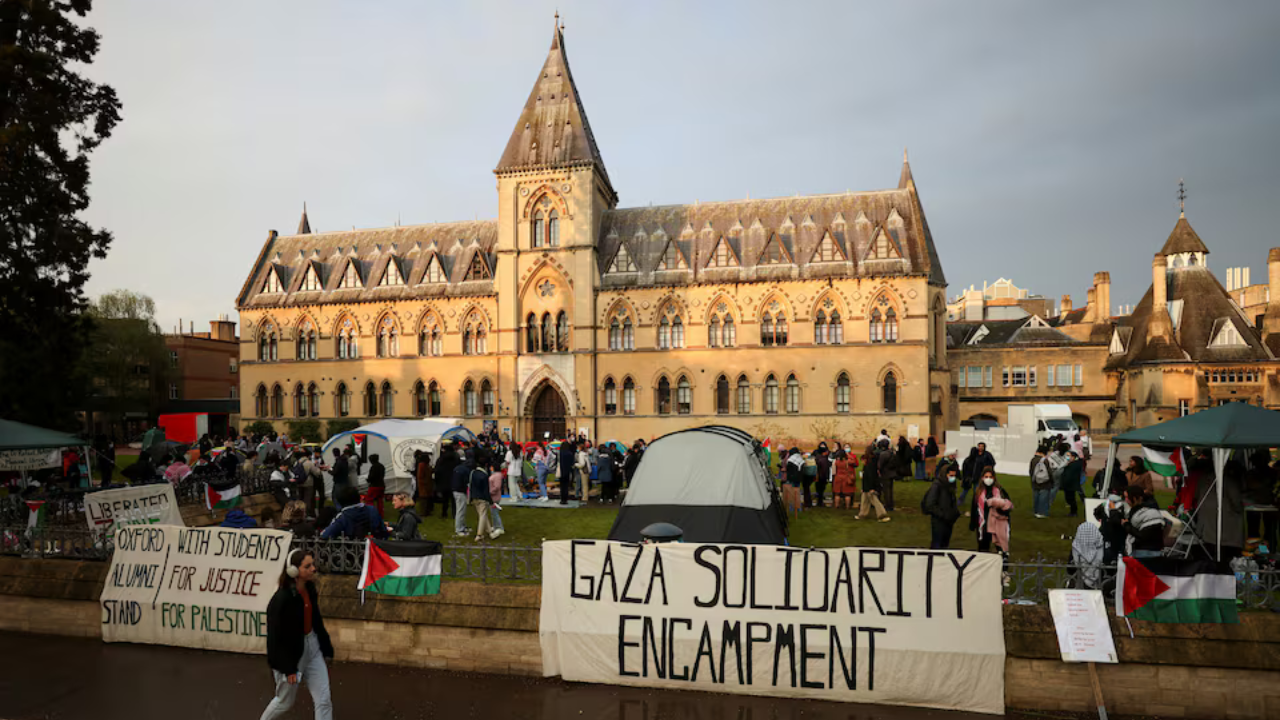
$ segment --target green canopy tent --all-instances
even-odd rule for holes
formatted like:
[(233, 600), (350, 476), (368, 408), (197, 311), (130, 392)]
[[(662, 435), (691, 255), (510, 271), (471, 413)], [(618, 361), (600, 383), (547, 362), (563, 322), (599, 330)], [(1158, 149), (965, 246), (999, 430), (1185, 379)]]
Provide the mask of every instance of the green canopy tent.
[(1280, 446), (1280, 412), (1260, 408), (1244, 403), (1229, 403), (1145, 428), (1137, 429), (1115, 436), (1111, 440), (1105, 479), (1101, 494), (1106, 495), (1111, 485), (1114, 462), (1118, 446), (1122, 444), (1211, 448), (1213, 456), (1218, 515), (1216, 532), (1219, 560), (1221, 552), (1223, 489), (1222, 480), (1224, 468), (1232, 450), (1264, 447), (1268, 448)]
[(0, 419), (0, 470), (24, 472), (43, 468), (61, 465), (60, 449), (69, 447), (80, 448), (82, 454), (86, 452), (86, 441), (74, 435), (8, 420)]

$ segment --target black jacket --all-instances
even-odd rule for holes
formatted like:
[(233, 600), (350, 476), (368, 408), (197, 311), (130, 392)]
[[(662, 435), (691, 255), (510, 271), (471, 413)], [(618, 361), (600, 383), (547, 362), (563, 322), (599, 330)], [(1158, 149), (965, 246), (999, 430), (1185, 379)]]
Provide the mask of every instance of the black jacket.
[(335, 488), (350, 484), (349, 479), (349, 459), (344, 455), (335, 458), (331, 465), (331, 474)]
[[(267, 610), (267, 659), (271, 669), (286, 675), (296, 673), (304, 651), (305, 637), (303, 633), (304, 611), (303, 599), (293, 581), (284, 587), (278, 589), (270, 601)], [(318, 594), (314, 583), (308, 582), (305, 587), (311, 599), (312, 615), (312, 630), (317, 635), (322, 655), (326, 658), (333, 659), (334, 650), (325, 626), (318, 601)]]
[(455, 493), (467, 494), (469, 488), (470, 468), (465, 464), (459, 464), (454, 468), (450, 482), (451, 491)]
[(450, 449), (441, 453), (434, 467), (434, 483), (436, 491), (442, 493), (447, 497), (452, 490), (452, 479), (453, 473), (458, 464), (457, 454)]
[(953, 485), (944, 478), (933, 481), (922, 502), (922, 512), (945, 523), (952, 524), (961, 516), (958, 507)]
[(410, 508), (405, 508), (401, 512), (396, 524), (391, 534), (392, 539), (405, 541), (412, 540), (420, 540), (419, 526), (421, 519), (414, 509)]
[(380, 462), (372, 462), (367, 477), (367, 483), (368, 487), (380, 487), (385, 489), (385, 466)]

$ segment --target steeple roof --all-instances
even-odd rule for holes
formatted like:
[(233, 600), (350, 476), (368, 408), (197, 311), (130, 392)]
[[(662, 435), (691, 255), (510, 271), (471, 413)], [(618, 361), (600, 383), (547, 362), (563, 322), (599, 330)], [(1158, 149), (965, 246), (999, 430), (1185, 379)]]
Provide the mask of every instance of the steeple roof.
[(591, 130), (571, 73), (564, 47), (564, 39), (558, 16), (549, 53), (508, 141), (495, 172), (532, 168), (594, 165), (612, 191), (605, 167)]
[(1160, 253), (1167, 256), (1175, 254), (1191, 252), (1198, 253), (1209, 253), (1208, 249), (1186, 219), (1185, 214), (1181, 214), (1178, 220)]
[(311, 234), (312, 230), (309, 221), (305, 201), (304, 204), (304, 208), (302, 213), (296, 234), (298, 235)]
[(904, 147), (903, 162), (898, 189), (906, 189), (910, 186), (914, 186), (914, 182), (907, 156), (907, 151)]

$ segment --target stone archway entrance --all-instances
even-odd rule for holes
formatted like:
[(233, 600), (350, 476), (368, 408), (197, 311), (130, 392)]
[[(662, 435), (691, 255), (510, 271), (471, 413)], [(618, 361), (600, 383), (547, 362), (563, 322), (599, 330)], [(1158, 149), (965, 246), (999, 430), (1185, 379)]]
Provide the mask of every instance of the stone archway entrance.
[(548, 437), (552, 439), (564, 438), (566, 431), (566, 404), (563, 396), (552, 383), (544, 381), (533, 391), (530, 412), (532, 420), (532, 439), (540, 441)]

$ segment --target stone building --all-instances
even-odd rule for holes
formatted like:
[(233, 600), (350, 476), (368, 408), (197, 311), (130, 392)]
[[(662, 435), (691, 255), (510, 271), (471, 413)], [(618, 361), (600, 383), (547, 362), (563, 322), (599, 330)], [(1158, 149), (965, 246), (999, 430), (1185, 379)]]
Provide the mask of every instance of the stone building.
[(868, 192), (621, 209), (567, 62), (560, 28), (496, 167), (497, 220), (312, 234), (306, 213), (291, 237), (270, 232), (240, 292), (242, 416), (249, 419), (457, 416), (475, 430), (490, 424), (522, 440), (579, 431), (600, 439), (633, 440), (700, 424), (728, 423), (765, 436), (806, 439), (833, 433), (855, 437), (916, 426), (921, 433), (941, 431), (949, 405), (945, 334), (945, 279), (906, 158), (896, 188)]

